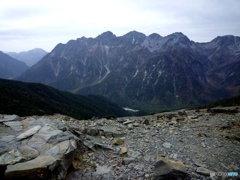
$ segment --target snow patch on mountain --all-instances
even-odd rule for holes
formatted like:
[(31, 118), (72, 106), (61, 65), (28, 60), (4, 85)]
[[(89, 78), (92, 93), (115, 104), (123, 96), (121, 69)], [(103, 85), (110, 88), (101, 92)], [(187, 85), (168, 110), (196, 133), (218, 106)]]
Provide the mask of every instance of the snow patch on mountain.
[(139, 110), (132, 109), (127, 107), (122, 108), (127, 111), (135, 112), (139, 112)]
[(54, 73), (54, 74), (56, 78), (59, 74), (61, 69), (61, 65), (59, 61), (57, 63), (53, 63), (51, 60), (50, 65)]
[(103, 77), (98, 83), (101, 83), (110, 73), (111, 72), (109, 68), (108, 69), (108, 65), (103, 66), (106, 68), (107, 72), (106, 73)]
[(106, 55), (108, 58), (109, 54), (109, 46), (105, 45), (104, 47), (105, 49)]

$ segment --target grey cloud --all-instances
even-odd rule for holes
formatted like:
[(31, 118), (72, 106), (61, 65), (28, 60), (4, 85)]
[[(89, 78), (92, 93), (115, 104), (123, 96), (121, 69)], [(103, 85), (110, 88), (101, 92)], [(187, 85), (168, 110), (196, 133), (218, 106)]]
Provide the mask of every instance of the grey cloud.
[[(167, 1), (159, 0), (130, 0), (121, 0), (117, 1), (127, 9), (122, 12), (121, 16), (118, 15), (119, 11), (116, 10), (116, 14), (111, 14), (102, 16), (89, 10), (90, 17), (84, 13), (85, 18), (77, 18), (81, 9), (77, 12), (72, 13), (71, 9), (62, 9), (70, 11), (62, 16), (57, 13), (59, 9), (49, 9), (55, 6), (26, 6), (6, 8), (0, 11), (0, 43), (0, 48), (5, 46), (4, 41), (15, 39), (21, 41), (27, 39), (32, 42), (50, 42), (46, 44), (41, 44), (42, 49), (49, 44), (55, 44), (83, 36), (90, 37), (94, 37), (103, 32), (109, 30), (118, 35), (122, 35), (132, 30), (140, 31), (146, 34), (157, 33), (163, 36), (170, 34), (177, 31), (180, 31), (187, 35), (191, 40), (198, 42), (204, 42), (209, 41), (217, 36), (231, 34), (240, 36), (240, 0), (183, 0), (171, 0)], [(27, 27), (16, 27), (21, 26), (20, 22), (28, 23), (29, 22), (35, 22)], [(41, 19), (43, 22), (36, 23), (36, 19)], [(119, 8), (116, 6), (109, 6), (110, 9)], [(27, 41), (22, 42), (27, 44)], [(51, 50), (46, 48), (44, 49)]]
[(1, 18), (3, 18), (5, 20), (17, 20), (25, 18), (34, 18), (36, 16), (49, 12), (47, 9), (44, 9), (36, 7), (12, 7), (10, 8), (9, 8), (2, 10), (1, 14)]

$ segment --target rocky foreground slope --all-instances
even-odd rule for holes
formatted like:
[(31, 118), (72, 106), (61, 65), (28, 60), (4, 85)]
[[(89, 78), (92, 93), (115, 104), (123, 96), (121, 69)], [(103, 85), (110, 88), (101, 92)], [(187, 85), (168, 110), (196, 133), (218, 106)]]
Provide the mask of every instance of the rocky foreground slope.
[[(109, 120), (105, 119), (87, 120), (80, 121), (69, 117), (60, 115), (46, 116), (19, 117), (15, 115), (0, 115), (0, 179), (15, 179), (19, 178), (40, 179), (67, 179), (71, 180), (78, 179), (192, 179), (217, 179), (221, 172), (239, 172), (240, 166), (240, 118), (239, 107), (232, 107), (230, 108), (218, 108), (164, 113), (147, 116), (137, 117), (126, 117)], [(240, 178), (240, 176), (231, 178), (234, 179)]]

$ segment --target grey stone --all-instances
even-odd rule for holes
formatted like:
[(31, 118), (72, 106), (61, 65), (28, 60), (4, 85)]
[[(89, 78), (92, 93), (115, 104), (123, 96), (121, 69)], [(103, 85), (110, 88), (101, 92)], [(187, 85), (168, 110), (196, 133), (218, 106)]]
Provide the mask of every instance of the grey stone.
[(22, 133), (18, 136), (17, 137), (18, 140), (21, 140), (29, 137), (35, 134), (41, 127), (42, 126), (37, 126), (33, 127), (30, 129)]
[[(33, 118), (34, 119), (31, 119), (30, 123), (31, 121), (30, 125), (33, 126), (39, 125), (43, 127), (47, 125), (51, 125), (49, 124), (53, 123), (53, 121), (49, 119), (43, 118), (41, 118), (37, 120)], [(54, 119), (54, 124), (56, 124), (55, 120)]]
[(177, 159), (178, 155), (175, 153), (173, 154), (172, 155), (171, 153), (170, 158), (175, 159)]
[(199, 167), (204, 167), (205, 169), (206, 165), (204, 164), (200, 164), (202, 163), (195, 162), (195, 165)]
[(128, 124), (131, 123), (134, 123), (135, 120), (131, 120), (127, 119), (125, 122), (122, 123), (126, 125)]
[[(69, 146), (66, 152), (64, 153), (66, 154), (73, 151), (74, 150), (78, 148), (78, 143), (79, 141), (72, 139), (68, 142), (70, 142), (69, 145)], [(61, 146), (60, 149), (62, 152)], [(82, 142), (81, 145), (83, 145)]]
[(114, 150), (114, 148), (110, 145), (96, 142), (94, 145), (96, 147), (100, 147), (104, 149)]
[(125, 157), (123, 160), (125, 165), (127, 165), (136, 161), (136, 159), (131, 157)]
[(88, 128), (87, 130), (86, 128), (86, 133), (92, 136), (97, 136), (98, 135), (100, 130), (96, 128)]
[(102, 126), (103, 124), (107, 122), (107, 119), (103, 118), (104, 119), (100, 119), (95, 122), (95, 125), (99, 126), (98, 125)]
[(121, 154), (126, 154), (128, 152), (128, 148), (125, 146), (123, 147), (121, 147), (120, 155)]
[(206, 168), (202, 167), (198, 167), (196, 170), (196, 172), (203, 175), (210, 176), (210, 172), (212, 172)]
[(39, 154), (40, 153), (36, 150), (28, 146), (21, 146), (18, 148), (19, 150), (22, 154), (22, 155), (25, 160), (30, 160), (37, 157)]
[(41, 147), (46, 145), (46, 142), (34, 141), (30, 141), (26, 144), (30, 147), (36, 149), (41, 148)]
[(205, 149), (206, 145), (206, 144), (202, 142), (201, 143), (202, 147), (204, 147)]
[(152, 160), (152, 156), (148, 155), (145, 155), (144, 158), (145, 161), (150, 162)]
[(4, 115), (2, 116), (4, 117), (0, 118), (0, 122), (4, 122), (13, 121), (20, 121), (21, 119), (19, 116), (15, 115)]
[(6, 136), (2, 136), (0, 139), (0, 155), (12, 150), (17, 148), (17, 147), (19, 143), (20, 142), (16, 142), (15, 137), (14, 135), (10, 135)]
[(125, 141), (122, 139), (116, 138), (118, 139), (113, 139), (111, 143), (114, 145), (120, 145), (124, 144)]
[(4, 124), (10, 127), (12, 127), (10, 128), (16, 131), (21, 131), (23, 127), (21, 122), (17, 121), (12, 121), (8, 122), (4, 122)]
[(139, 158), (141, 154), (139, 151), (135, 151), (132, 149), (131, 148), (128, 152), (128, 155), (133, 158)]
[(40, 156), (36, 158), (35, 159), (25, 162), (7, 166), (7, 168), (5, 172), (5, 177), (6, 179), (21, 178), (26, 178), (26, 177), (30, 179), (39, 179), (41, 178), (46, 179), (48, 176), (48, 172), (49, 170), (53, 170), (56, 166), (55, 161), (56, 163), (56, 159), (50, 156)]
[(59, 134), (63, 132), (62, 131), (52, 127), (48, 126), (50, 125), (45, 125), (47, 126), (42, 127), (37, 134), (34, 135), (34, 138), (38, 139), (42, 139), (43, 141), (48, 142), (51, 137), (55, 137)]
[(116, 132), (112, 132), (112, 136), (116, 138), (118, 137), (122, 137), (126, 134), (124, 132), (120, 131), (114, 131)]
[(107, 137), (121, 137), (125, 135), (126, 134), (122, 131), (119, 131), (117, 127), (111, 126), (105, 126), (107, 127), (102, 127), (101, 130), (104, 131), (104, 135)]
[(10, 151), (0, 156), (0, 165), (3, 165), (14, 164), (24, 159), (22, 155), (19, 150), (15, 149), (15, 150)]
[(49, 156), (53, 156), (51, 157), (56, 156), (59, 154), (60, 150), (58, 146), (55, 146), (53, 147), (44, 153), (44, 155)]
[(127, 126), (128, 130), (132, 130), (133, 128), (133, 124), (127, 124)]
[(103, 134), (104, 136), (109, 138), (113, 137), (113, 132), (111, 131), (104, 131)]
[(165, 148), (171, 148), (172, 145), (168, 142), (165, 142), (161, 145)]
[(15, 136), (13, 135), (7, 135), (9, 136), (4, 136), (0, 137), (0, 143), (3, 142), (10, 142), (14, 140), (15, 138)]
[(97, 166), (96, 169), (95, 175), (101, 175), (106, 174), (111, 172), (113, 168), (112, 166), (105, 165), (103, 166)]
[(95, 143), (94, 142), (89, 140), (90, 141), (86, 140), (82, 143), (85, 145), (85, 146), (92, 150), (94, 150), (94, 147)]
[(133, 125), (135, 127), (140, 127), (140, 124), (138, 122), (134, 122)]
[(140, 171), (138, 171), (138, 177), (142, 177), (146, 174), (144, 172)]
[(158, 158), (159, 161), (154, 164), (154, 179), (185, 179), (188, 175), (186, 170), (186, 166), (180, 161), (173, 161), (169, 159), (161, 157), (162, 158)]
[(55, 144), (66, 140), (73, 139), (74, 137), (72, 134), (67, 131), (65, 132), (61, 132), (50, 137), (48, 141), (46, 142), (53, 144)]
[(150, 121), (147, 119), (146, 119), (142, 121), (142, 124), (146, 125), (150, 125)]
[(144, 165), (142, 164), (136, 164), (134, 167), (135, 170), (142, 171), (144, 170)]
[(108, 144), (105, 144), (100, 141), (96, 138), (92, 136), (87, 136), (87, 140), (85, 140), (84, 139), (83, 144), (92, 150), (95, 151), (95, 148), (100, 148), (113, 150), (113, 149), (112, 145)]
[(11, 146), (7, 143), (5, 142), (1, 142), (0, 145), (0, 154), (3, 154), (11, 150), (12, 149), (16, 148), (18, 146)]
[(76, 141), (74, 140), (67, 140), (65, 141), (64, 141), (60, 143), (59, 142), (56, 146), (60, 147), (59, 148), (59, 154), (66, 154), (76, 149), (77, 149)]
[[(51, 156), (56, 157), (54, 158), (61, 157), (66, 153), (68, 153), (67, 149), (68, 150), (69, 149), (70, 141), (68, 140), (61, 142), (57, 144), (53, 147), (44, 153), (44, 155)], [(77, 147), (73, 148), (72, 147), (71, 151), (75, 149)]]

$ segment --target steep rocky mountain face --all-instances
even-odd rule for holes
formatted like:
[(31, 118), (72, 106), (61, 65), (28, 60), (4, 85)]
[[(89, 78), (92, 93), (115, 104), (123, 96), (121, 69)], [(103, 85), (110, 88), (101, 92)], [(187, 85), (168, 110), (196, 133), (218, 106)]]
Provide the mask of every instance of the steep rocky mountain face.
[(7, 54), (12, 57), (19, 60), (20, 61), (24, 62), (30, 67), (37, 63), (40, 60), (48, 53), (44, 50), (39, 48), (36, 48), (31, 50), (24, 52), (26, 51), (18, 53), (12, 52), (8, 52)]
[(0, 51), (0, 78), (9, 79), (15, 78), (15, 77), (20, 75), (22, 73), (28, 69), (28, 67), (25, 63), (21, 62), (16, 59), (15, 59)]
[(208, 71), (207, 73), (209, 80), (213, 84), (218, 87), (221, 87), (221, 89), (227, 89), (230, 91), (236, 93), (234, 94), (239, 94), (240, 90), (239, 88), (240, 82), (240, 39), (239, 37), (229, 36), (226, 36), (222, 37), (218, 37), (209, 43), (200, 44), (200, 45), (203, 49), (204, 53), (209, 57), (209, 59), (215, 66)]
[(240, 37), (228, 36), (219, 37), (208, 43), (196, 43), (189, 40), (183, 33), (176, 33), (163, 37), (155, 33), (148, 36), (138, 32), (133, 31), (117, 38), (112, 32), (106, 32), (95, 38), (87, 38), (83, 37), (76, 40), (72, 40), (65, 44), (59, 44), (38, 63), (18, 78), (20, 80), (34, 82), (39, 82), (50, 85), (63, 90), (67, 90), (81, 94), (97, 94), (104, 95), (122, 106), (126, 106), (132, 108), (142, 108), (146, 110), (152, 109), (177, 108), (202, 104), (235, 95), (239, 94), (240, 90), (239, 68), (240, 60)]

